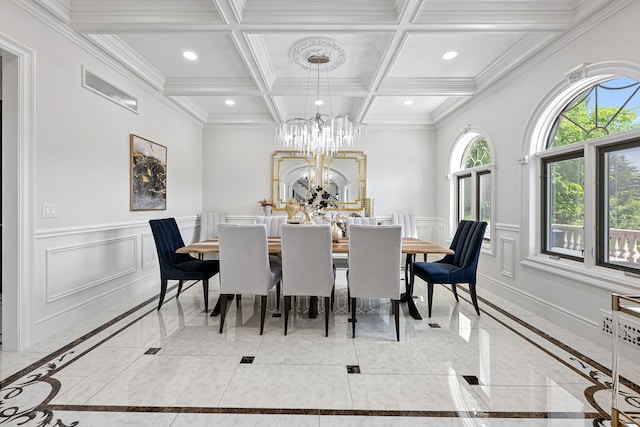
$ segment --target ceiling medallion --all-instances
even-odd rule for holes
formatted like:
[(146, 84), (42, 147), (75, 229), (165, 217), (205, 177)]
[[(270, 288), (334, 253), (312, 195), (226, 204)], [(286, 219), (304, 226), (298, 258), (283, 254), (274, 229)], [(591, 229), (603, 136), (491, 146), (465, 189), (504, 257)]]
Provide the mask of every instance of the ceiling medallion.
[(328, 38), (308, 38), (301, 41), (294, 45), (290, 52), (290, 59), (292, 63), (303, 69), (313, 71), (317, 70), (320, 64), (309, 59), (315, 57), (329, 58), (326, 63), (322, 63), (324, 69), (326, 66), (326, 71), (332, 71), (343, 65), (346, 60), (346, 54), (344, 49), (335, 40)]

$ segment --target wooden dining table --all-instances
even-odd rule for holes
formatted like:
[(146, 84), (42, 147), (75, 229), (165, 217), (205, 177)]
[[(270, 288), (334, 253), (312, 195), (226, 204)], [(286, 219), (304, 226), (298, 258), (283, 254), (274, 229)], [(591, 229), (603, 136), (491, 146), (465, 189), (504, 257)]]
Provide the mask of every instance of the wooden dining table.
[[(453, 250), (439, 245), (415, 238), (402, 238), (402, 253), (413, 258), (419, 254), (454, 254)], [(194, 243), (180, 248), (175, 252), (180, 253), (186, 253), (202, 255), (219, 253), (219, 243), (217, 239), (211, 239)], [(413, 274), (409, 274), (410, 280), (405, 284), (406, 290), (402, 297), (401, 301), (407, 303), (408, 309), (411, 316), (415, 319), (420, 320), (422, 318), (413, 300)], [(332, 243), (332, 252), (348, 254), (349, 250), (349, 242), (348, 238), (343, 238)], [(268, 237), (268, 250), (270, 254), (277, 254), (281, 252), (281, 238), (277, 237)], [(213, 316), (219, 314), (219, 300), (212, 313)], [(409, 263), (411, 270), (413, 267), (413, 263)]]

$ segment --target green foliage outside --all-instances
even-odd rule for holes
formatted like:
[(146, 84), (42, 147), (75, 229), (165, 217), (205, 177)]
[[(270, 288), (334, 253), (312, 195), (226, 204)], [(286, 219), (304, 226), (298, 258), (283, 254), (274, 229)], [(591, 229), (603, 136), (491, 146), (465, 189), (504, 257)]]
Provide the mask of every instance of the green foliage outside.
[[(637, 114), (633, 111), (614, 107), (600, 107), (596, 109), (587, 109), (588, 98), (563, 114), (550, 147), (558, 147), (625, 131), (636, 127)], [(623, 154), (611, 153), (609, 157), (609, 212), (610, 228), (633, 230), (640, 230), (640, 170)], [(552, 191), (552, 223), (579, 226), (584, 226), (584, 158), (577, 158), (553, 163), (550, 168)], [(634, 151), (640, 152), (640, 148)]]

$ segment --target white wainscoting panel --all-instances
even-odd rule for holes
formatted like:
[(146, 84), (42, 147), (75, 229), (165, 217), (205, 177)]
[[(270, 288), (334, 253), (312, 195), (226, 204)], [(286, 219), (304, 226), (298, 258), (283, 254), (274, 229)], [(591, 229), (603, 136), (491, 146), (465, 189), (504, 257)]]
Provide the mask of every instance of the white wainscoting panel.
[(143, 233), (141, 236), (141, 257), (142, 269), (155, 268), (158, 266), (158, 261), (157, 252), (154, 239), (152, 233)]
[(500, 248), (499, 252), (500, 264), (500, 274), (512, 278), (515, 276), (515, 240), (511, 238), (499, 237), (499, 244)]
[(46, 264), (45, 284), (46, 296), (46, 304), (65, 297), (105, 283), (115, 279), (135, 272), (137, 263), (137, 241), (136, 236), (123, 237), (45, 250)]

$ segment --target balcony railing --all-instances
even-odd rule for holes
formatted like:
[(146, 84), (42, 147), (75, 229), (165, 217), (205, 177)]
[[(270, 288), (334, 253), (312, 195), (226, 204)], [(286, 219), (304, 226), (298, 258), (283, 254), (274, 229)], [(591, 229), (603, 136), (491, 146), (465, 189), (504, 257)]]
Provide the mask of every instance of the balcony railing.
[[(640, 251), (638, 247), (640, 240), (640, 230), (609, 229), (609, 261), (614, 262), (623, 263), (640, 264)], [(583, 256), (584, 244), (584, 227), (559, 224), (553, 224), (552, 227), (551, 247), (567, 253), (579, 256)]]

